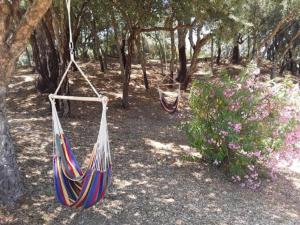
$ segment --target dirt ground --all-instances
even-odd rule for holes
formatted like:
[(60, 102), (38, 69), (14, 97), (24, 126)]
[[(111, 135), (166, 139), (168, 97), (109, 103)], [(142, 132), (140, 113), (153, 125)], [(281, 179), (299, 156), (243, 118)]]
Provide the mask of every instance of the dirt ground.
[[(8, 113), (11, 131), (15, 143), (25, 194), (23, 200), (14, 207), (0, 206), (0, 224), (56, 224), (90, 225), (95, 224), (141, 224), (145, 225), (164, 224), (263, 224), (300, 224), (300, 174), (284, 168), (275, 182), (264, 181), (261, 189), (254, 192), (229, 182), (221, 172), (206, 165), (200, 161), (188, 161), (183, 159), (190, 155), (197, 156), (196, 152), (189, 147), (183, 131), (178, 127), (189, 115), (186, 93), (183, 96), (179, 112), (173, 115), (169, 115), (161, 109), (155, 84), (155, 75), (160, 69), (154, 65), (149, 65), (151, 90), (145, 92), (142, 81), (141, 72), (138, 66), (134, 66), (130, 88), (130, 109), (124, 110), (120, 107), (121, 81), (117, 64), (111, 64), (109, 73), (103, 74), (91, 63), (83, 63), (83, 68), (99, 91), (110, 98), (108, 115), (109, 131), (113, 161), (113, 185), (103, 204), (98, 204), (86, 210), (64, 208), (55, 200), (53, 186), (51, 117), (47, 95), (37, 94), (35, 87), (36, 76), (26, 69), (20, 69), (11, 83), (8, 99)], [(72, 117), (61, 119), (63, 127), (80, 162), (85, 163), (97, 135), (100, 118), (101, 106), (93, 103), (72, 102)], [(81, 94), (90, 95), (89, 89), (76, 72), (71, 80), (72, 94), (77, 95)]]

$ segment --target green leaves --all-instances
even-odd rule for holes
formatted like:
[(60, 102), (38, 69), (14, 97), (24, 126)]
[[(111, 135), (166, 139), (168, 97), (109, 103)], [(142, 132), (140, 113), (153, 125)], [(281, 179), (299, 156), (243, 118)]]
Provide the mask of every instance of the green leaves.
[[(281, 110), (287, 107), (286, 94), (290, 93), (292, 87), (289, 81), (284, 81), (279, 85), (257, 82), (250, 67), (237, 77), (232, 77), (227, 74), (223, 74), (220, 78), (208, 81), (194, 81), (190, 97), (190, 105), (192, 110), (193, 116), (186, 129), (191, 144), (199, 150), (203, 155), (207, 159), (212, 163), (218, 165), (222, 165), (227, 174), (234, 177), (235, 181), (240, 180), (245, 176), (248, 177), (252, 174), (251, 182), (258, 177), (257, 170), (253, 168), (258, 165), (263, 165), (271, 157), (270, 150), (275, 151), (282, 151), (285, 135), (299, 123), (294, 118), (286, 122), (282, 122), (281, 115)], [(290, 109), (288, 106), (287, 115), (289, 116)], [(274, 135), (277, 131), (281, 135)], [(277, 90), (276, 94), (273, 90)]]

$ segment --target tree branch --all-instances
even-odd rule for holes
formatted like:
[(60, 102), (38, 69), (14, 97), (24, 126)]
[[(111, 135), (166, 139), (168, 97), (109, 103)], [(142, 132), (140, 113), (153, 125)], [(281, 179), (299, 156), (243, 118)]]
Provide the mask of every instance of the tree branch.
[(52, 0), (35, 0), (29, 7), (20, 22), (13, 37), (12, 36), (10, 47), (9, 54), (12, 59), (17, 59), (24, 49), (29, 39), (32, 32), (44, 14), (46, 13), (52, 2)]
[(295, 40), (299, 37), (300, 37), (300, 28), (294, 36), (293, 36), (288, 45), (288, 46), (283, 53), (280, 58), (278, 62), (281, 62), (284, 58), (286, 54), (292, 46)]
[(262, 46), (268, 45), (271, 42), (273, 38), (279, 31), (286, 22), (290, 22), (294, 19), (295, 19), (298, 14), (294, 11), (291, 11), (291, 12), (279, 21), (270, 34), (265, 37), (261, 42), (258, 47), (258, 51)]
[(174, 31), (178, 29), (185, 28), (193, 28), (195, 25), (194, 20), (193, 23), (189, 24), (181, 24), (174, 27), (159, 27), (143, 28), (138, 28), (136, 29), (140, 32), (146, 32), (163, 31)]

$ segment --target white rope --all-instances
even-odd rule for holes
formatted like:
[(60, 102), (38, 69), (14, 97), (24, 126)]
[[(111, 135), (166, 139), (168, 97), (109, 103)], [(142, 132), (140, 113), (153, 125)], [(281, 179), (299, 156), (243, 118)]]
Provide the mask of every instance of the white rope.
[[(106, 170), (108, 165), (111, 161), (109, 141), (106, 115), (108, 98), (98, 93), (96, 89), (74, 59), (74, 49), (72, 33), (71, 20), (71, 16), (70, 12), (71, 8), (71, 0), (66, 0), (66, 4), (68, 13), (69, 35), (70, 61), (61, 79), (57, 88), (54, 93), (49, 95), (49, 98), (51, 103), (53, 124), (53, 137), (54, 145), (53, 154), (57, 154), (57, 150), (56, 135), (63, 134), (63, 130), (61, 126), (55, 104), (55, 99), (79, 100), (88, 101), (101, 101), (103, 107), (99, 131), (98, 134), (97, 141), (94, 147), (95, 159), (91, 167), (98, 170)], [(97, 99), (92, 97), (66, 96), (57, 95), (57, 94), (73, 63), (77, 68), (80, 73), (84, 78), (97, 96)]]
[(72, 32), (71, 15), (71, 0), (66, 0), (66, 3), (68, 15), (69, 34), (69, 41), (70, 57), (70, 61), (61, 79), (57, 88), (54, 93), (54, 95), (58, 95), (57, 94), (63, 83), (63, 82), (67, 75), (69, 70), (70, 70), (72, 64), (74, 63), (74, 64), (80, 73), (88, 83), (90, 87), (91, 87), (93, 91), (97, 96), (99, 98), (101, 98), (102, 97), (96, 89), (92, 84), (88, 78), (82, 70), (75, 60), (74, 55), (74, 48)]
[(61, 80), (60, 81), (60, 82), (57, 88), (54, 93), (56, 96), (63, 82), (66, 77), (69, 70), (72, 64), (72, 60), (71, 60), (68, 65), (67, 68), (64, 73)]
[[(173, 97), (180, 97), (180, 90), (181, 84), (177, 82), (174, 78), (164, 74), (163, 79), (157, 78), (160, 81), (157, 83), (157, 87), (159, 94), (160, 100), (162, 97), (162, 93), (163, 93), (168, 96)], [(166, 42), (165, 33), (163, 33), (163, 50), (165, 65), (165, 70), (167, 73), (168, 67), (166, 52)], [(177, 91), (171, 92), (173, 91), (165, 91), (160, 88), (163, 86), (170, 86), (172, 85), (176, 85), (178, 86), (176, 90)], [(168, 79), (168, 83), (162, 83), (167, 79)], [(173, 83), (169, 82), (172, 81)], [(177, 67), (176, 70), (177, 72)]]
[(71, 15), (71, 0), (66, 0), (66, 3), (68, 15), (68, 19), (69, 33), (69, 42), (70, 54), (70, 58), (72, 62), (74, 59), (74, 51), (73, 36), (72, 32)]
[(94, 92), (97, 96), (97, 97), (101, 98), (103, 96), (101, 95), (100, 95), (96, 89), (92, 84), (88, 78), (84, 73), (75, 60), (73, 60), (73, 62), (79, 71), (82, 76), (83, 76), (90, 86)]
[[(104, 101), (103, 100), (102, 109), (103, 107), (102, 112), (101, 121), (98, 134), (96, 145), (96, 160), (94, 160), (98, 163), (95, 163), (97, 169), (100, 170), (106, 169), (108, 165), (111, 161), (110, 149), (109, 142), (108, 132), (107, 125), (107, 118), (106, 114), (107, 110), (107, 103)], [(103, 166), (101, 167), (103, 168), (99, 168), (99, 165)]]
[[(110, 149), (108, 132), (107, 125), (107, 104), (108, 100), (107, 97), (103, 97), (102, 104), (102, 112), (99, 130), (97, 138), (97, 140), (94, 147), (95, 155), (95, 159), (92, 165), (92, 169), (96, 169), (99, 171), (106, 171), (106, 170), (111, 162), (111, 156)], [(56, 135), (58, 135), (63, 134), (63, 130), (61, 126), (55, 104), (55, 100), (53, 98), (49, 98), (51, 103), (52, 112), (53, 128), (53, 155), (58, 155), (57, 149), (58, 147), (56, 141)], [(77, 180), (82, 178), (77, 178), (73, 180)]]

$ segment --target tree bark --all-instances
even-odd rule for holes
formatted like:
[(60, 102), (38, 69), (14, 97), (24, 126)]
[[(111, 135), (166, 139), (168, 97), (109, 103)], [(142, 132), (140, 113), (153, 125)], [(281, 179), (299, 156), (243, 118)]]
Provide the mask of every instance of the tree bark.
[(214, 57), (214, 39), (212, 36), (211, 41), (211, 72), (213, 72)]
[(235, 44), (233, 48), (232, 58), (231, 60), (233, 64), (239, 64), (240, 62), (239, 46), (238, 44), (237, 44)]
[(221, 43), (220, 38), (218, 38), (217, 45), (217, 57), (216, 62), (219, 66), (220, 65), (221, 55), (221, 50), (222, 52), (221, 47)]
[(100, 66), (100, 71), (104, 73), (106, 68), (105, 69), (104, 61), (101, 49), (100, 48), (99, 38), (97, 34), (96, 26), (96, 22), (97, 21), (93, 20), (92, 32), (93, 40), (93, 52), (94, 58), (95, 60), (99, 60)]
[(262, 58), (265, 54), (265, 50), (262, 54), (260, 51), (260, 49), (264, 46), (266, 46), (266, 50), (273, 39), (275, 36), (286, 23), (288, 23), (288, 26), (290, 26), (290, 22), (294, 20), (298, 14), (297, 10), (291, 10), (287, 15), (282, 18), (265, 38), (258, 44), (257, 43), (256, 55), (256, 59), (258, 64), (260, 64)]
[(249, 35), (248, 34), (247, 41), (247, 58), (249, 61), (250, 57), (251, 43), (251, 39)]
[(231, 61), (233, 64), (239, 64), (240, 62), (240, 52), (239, 47), (240, 41), (239, 43), (240, 35), (239, 33), (234, 39), (234, 44), (232, 52), (232, 56)]
[(26, 55), (28, 62), (28, 66), (31, 67), (32, 67), (32, 65), (30, 53), (28, 49), (28, 47), (26, 47), (25, 52), (26, 50)]
[(174, 31), (172, 31), (170, 32), (171, 42), (171, 52), (170, 69), (170, 82), (173, 82), (174, 78), (175, 66), (176, 48), (175, 43), (175, 38)]
[[(160, 63), (161, 69), (161, 74), (164, 75), (166, 71), (164, 70), (165, 66), (164, 65), (166, 62), (166, 57), (165, 53), (166, 54), (165, 50), (161, 41), (161, 38), (157, 32), (155, 32), (155, 35), (156, 45), (159, 50)], [(163, 41), (165, 41), (164, 39)]]
[[(178, 82), (183, 83), (187, 76), (187, 64), (186, 51), (186, 47), (185, 40), (187, 32), (187, 29), (183, 28), (179, 28), (177, 32), (178, 32), (178, 42), (179, 60), (179, 68), (177, 80)], [(181, 20), (180, 22), (179, 20), (178, 25), (182, 24)], [(193, 54), (194, 56), (195, 51), (195, 49)]]
[(189, 37), (188, 37), (190, 44), (190, 60), (192, 57), (193, 51), (195, 48), (195, 44), (193, 38), (193, 28), (190, 28), (189, 31)]
[(181, 89), (186, 90), (188, 86), (191, 81), (192, 75), (196, 72), (198, 63), (198, 56), (202, 47), (204, 46), (211, 37), (211, 34), (208, 34), (202, 38), (199, 38), (196, 43), (195, 49), (191, 60), (191, 64), (188, 71), (186, 78), (184, 81), (183, 85), (182, 85)]
[(149, 88), (149, 84), (147, 76), (146, 65), (145, 59), (144, 57), (143, 46), (142, 48), (143, 44), (143, 42), (141, 45), (141, 39), (140, 35), (138, 35), (135, 41), (136, 43), (136, 45), (138, 53), (139, 62), (142, 68), (144, 84), (147, 91)]
[(29, 5), (25, 14), (18, 23), (16, 30), (11, 27), (9, 27), (6, 21), (12, 16), (9, 10), (9, 4), (14, 4), (7, 1), (0, 1), (0, 56), (1, 54), (0, 63), (0, 201), (6, 203), (13, 203), (21, 197), (23, 187), (21, 181), (16, 161), (16, 156), (9, 130), (6, 114), (6, 108), (5, 99), (7, 92), (7, 85), (14, 71), (16, 61), (25, 48), (33, 30), (37, 25), (41, 18), (46, 13), (52, 2), (51, 0), (36, 0), (31, 4)]
[[(55, 40), (57, 41), (57, 45), (59, 60), (59, 80), (61, 79), (65, 71), (67, 64), (70, 59), (68, 40), (68, 24), (66, 23), (67, 17), (66, 19), (66, 14), (64, 8), (64, 2), (59, 0), (59, 4), (58, 11), (57, 13), (54, 9), (51, 9), (52, 19), (52, 24), (54, 32)], [(66, 117), (70, 115), (71, 113), (71, 108), (70, 101), (66, 100), (58, 100), (57, 103), (57, 108), (62, 115)], [(59, 91), (59, 94), (64, 95), (69, 95), (70, 93), (68, 78), (69, 77), (66, 77)]]
[(59, 76), (59, 59), (58, 52), (55, 46), (54, 35), (54, 30), (53, 32), (51, 13), (49, 12), (45, 18), (36, 29), (34, 33), (32, 34), (31, 39), (31, 44), (33, 49), (34, 55), (34, 59), (37, 71), (40, 75), (37, 82), (37, 88), (40, 92), (45, 93), (51, 93), (55, 91), (57, 85), (57, 81)]
[(135, 34), (133, 33), (131, 33), (128, 38), (127, 41), (127, 47), (128, 53), (126, 57), (125, 72), (123, 79), (123, 93), (122, 104), (123, 108), (128, 108), (129, 106), (129, 84), (131, 72), (132, 57), (133, 51)]
[[(10, 133), (6, 115), (6, 102), (5, 102), (7, 90), (7, 86), (4, 80), (0, 80), (0, 201), (6, 203), (12, 203), (19, 199), (23, 193), (23, 187), (17, 165), (16, 160), (16, 156), (15, 151)], [(13, 72), (11, 67), (15, 66), (13, 62), (8, 63), (1, 59), (0, 62), (0, 77), (11, 76), (11, 74), (6, 74), (6, 71), (10, 71)], [(1, 51), (0, 55), (4, 56)]]

